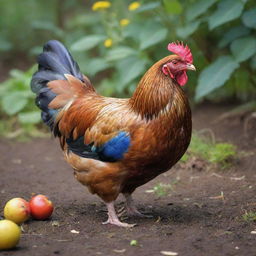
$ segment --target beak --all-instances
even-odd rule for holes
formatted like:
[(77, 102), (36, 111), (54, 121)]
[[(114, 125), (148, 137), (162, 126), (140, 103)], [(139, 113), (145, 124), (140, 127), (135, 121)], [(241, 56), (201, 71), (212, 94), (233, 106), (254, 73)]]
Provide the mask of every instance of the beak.
[(196, 69), (194, 65), (189, 63), (187, 63), (187, 70), (197, 71), (196, 70)]

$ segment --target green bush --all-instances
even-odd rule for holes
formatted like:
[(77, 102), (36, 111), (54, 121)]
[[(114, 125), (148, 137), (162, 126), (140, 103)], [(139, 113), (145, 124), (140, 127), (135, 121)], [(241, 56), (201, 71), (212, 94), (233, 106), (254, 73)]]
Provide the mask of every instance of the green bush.
[[(253, 0), (224, 0), (220, 1), (214, 0), (180, 1), (176, 0), (150, 1), (140, 1), (140, 6), (136, 9), (128, 11), (130, 6), (125, 0), (112, 1), (112, 5), (107, 8), (100, 8), (91, 14), (96, 25), (86, 19), (86, 13), (77, 17), (77, 23), (73, 21), (71, 26), (75, 29), (80, 26), (91, 33), (84, 36), (71, 44), (71, 50), (75, 53), (85, 72), (89, 75), (94, 75), (101, 71), (105, 71), (106, 76), (100, 83), (100, 90), (107, 95), (115, 93), (120, 96), (130, 94), (134, 89), (138, 81), (148, 67), (160, 58), (168, 54), (165, 47), (170, 41), (183, 40), (191, 47), (194, 57), (195, 64), (200, 74), (190, 74), (190, 91), (195, 91), (195, 101), (201, 100), (204, 96), (215, 101), (226, 98), (235, 98), (245, 101), (252, 99), (256, 96), (256, 80), (253, 74), (256, 68), (256, 46), (255, 25), (256, 6)], [(122, 26), (121, 19), (129, 19), (129, 24)]]
[(253, 75), (256, 68), (256, 24), (255, 20), (256, 12), (256, 5), (254, 0), (163, 0), (159, 1), (145, 0), (130, 3), (124, 0), (102, 1), (109, 3), (107, 7), (101, 6), (100, 2), (94, 1), (89, 2), (70, 0), (46, 0), (47, 4), (38, 1), (28, 0), (24, 3), (17, 0), (3, 0), (0, 12), (0, 27), (2, 32), (0, 36), (0, 51), (6, 55), (11, 56), (10, 52), (25, 51), (31, 54), (36, 54), (41, 51), (43, 43), (54, 38), (63, 41), (71, 50), (84, 73), (90, 76), (99, 86), (99, 91), (107, 95), (127, 96), (131, 94), (139, 80), (149, 66), (159, 59), (169, 54), (166, 47), (170, 41), (182, 40), (188, 44), (192, 50), (195, 64), (198, 69), (198, 73), (190, 73), (189, 86), (185, 88), (196, 95), (194, 100), (198, 101), (206, 97), (212, 100), (222, 100), (226, 98), (235, 98), (245, 101), (256, 97), (256, 79)]
[(217, 93), (210, 95), (212, 99), (218, 99), (229, 96), (235, 97), (245, 101), (256, 97), (256, 80), (253, 75), (256, 67), (255, 63), (256, 59), (256, 36), (255, 32), (256, 26), (255, 18), (256, 14), (256, 6), (254, 1), (230, 0), (225, 0), (219, 1), (213, 0), (209, 1), (199, 0), (188, 6), (185, 16), (184, 28), (193, 24), (196, 28), (193, 32), (193, 28), (183, 35), (185, 39), (190, 35), (199, 47), (206, 60), (208, 65), (201, 70), (199, 76), (194, 99), (198, 100), (208, 95), (218, 88), (225, 85), (224, 90), (218, 90)]
[[(23, 129), (26, 133), (33, 129), (34, 125), (41, 122), (41, 117), (39, 109), (35, 106), (35, 96), (30, 89), (30, 82), (32, 74), (35, 72), (36, 68), (34, 65), (32, 68), (25, 72), (18, 70), (13, 69), (10, 73), (10, 78), (4, 82), (0, 84), (0, 101), (1, 109), (0, 113), (2, 117), (2, 125), (0, 128), (0, 133), (9, 132), (9, 133), (14, 132), (15, 128), (18, 129)], [(3, 129), (8, 127), (8, 128), (5, 132)]]
[(2, 110), (4, 113), (10, 116), (18, 114), (18, 118), (21, 123), (35, 123), (39, 122), (40, 118), (40, 113), (38, 109), (34, 104), (35, 96), (30, 89), (30, 82), (32, 75), (35, 72), (36, 68), (35, 66), (25, 72), (18, 70), (11, 70), (10, 74), (10, 78), (1, 84), (0, 91), (0, 95)]
[(69, 25), (74, 29), (83, 26), (86, 31), (92, 31), (92, 33), (86, 35), (72, 42), (70, 49), (75, 56), (79, 64), (86, 74), (92, 78), (100, 72), (105, 71), (103, 78), (99, 83), (99, 91), (109, 96), (114, 94), (118, 96), (125, 96), (133, 91), (139, 79), (150, 65), (160, 57), (168, 54), (166, 47), (161, 46), (163, 43), (167, 47), (168, 39), (167, 41), (168, 30), (163, 22), (158, 19), (152, 19), (152, 14), (158, 9), (162, 7), (160, 2), (151, 2), (143, 4), (139, 6), (138, 2), (129, 5), (126, 1), (122, 0), (120, 1), (113, 1), (109, 8), (101, 8), (94, 10), (96, 11), (89, 16), (98, 21), (94, 24), (90, 22), (81, 24), (81, 20), (86, 21), (86, 14), (82, 14), (76, 18), (76, 22), (72, 21)]

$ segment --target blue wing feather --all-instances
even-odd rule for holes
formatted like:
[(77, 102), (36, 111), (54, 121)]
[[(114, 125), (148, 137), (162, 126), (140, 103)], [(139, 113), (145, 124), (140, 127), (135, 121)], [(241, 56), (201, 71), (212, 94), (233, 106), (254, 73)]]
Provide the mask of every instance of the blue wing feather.
[(124, 131), (120, 132), (119, 131), (118, 135), (113, 138), (107, 142), (101, 147), (99, 151), (106, 157), (114, 160), (118, 160), (122, 159), (125, 152), (127, 152), (128, 148), (129, 148), (131, 139), (129, 134), (126, 132), (122, 132)]
[(114, 162), (122, 159), (124, 155), (128, 150), (131, 143), (131, 138), (128, 132), (121, 131), (114, 137), (101, 146), (100, 147), (96, 147), (92, 144), (88, 145), (84, 144), (84, 139), (85, 138), (81, 137), (76, 140), (68, 139), (66, 141), (68, 145), (69, 150), (78, 155), (87, 158), (91, 158), (96, 159), (107, 162)]

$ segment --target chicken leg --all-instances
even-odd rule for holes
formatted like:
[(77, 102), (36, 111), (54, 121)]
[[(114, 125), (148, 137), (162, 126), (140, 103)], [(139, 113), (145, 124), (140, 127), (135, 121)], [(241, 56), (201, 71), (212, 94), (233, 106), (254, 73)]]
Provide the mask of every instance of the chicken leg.
[(144, 214), (139, 211), (135, 205), (134, 201), (130, 193), (126, 193), (122, 194), (124, 195), (126, 202), (126, 207), (123, 207), (120, 211), (120, 212), (118, 216), (121, 216), (126, 212), (128, 216), (132, 216), (144, 218), (151, 218), (154, 216)]
[(119, 220), (114, 207), (114, 202), (109, 202), (111, 203), (106, 203), (107, 208), (108, 212), (108, 219), (105, 223), (104, 221), (103, 224), (111, 224), (116, 225), (120, 227), (133, 227), (137, 224), (130, 224), (122, 222)]

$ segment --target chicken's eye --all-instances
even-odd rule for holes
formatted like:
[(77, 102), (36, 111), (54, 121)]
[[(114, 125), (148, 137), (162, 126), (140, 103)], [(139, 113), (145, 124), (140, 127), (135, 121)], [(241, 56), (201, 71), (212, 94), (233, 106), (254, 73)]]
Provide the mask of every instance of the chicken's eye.
[(177, 64), (179, 62), (175, 60), (172, 61), (173, 64)]

